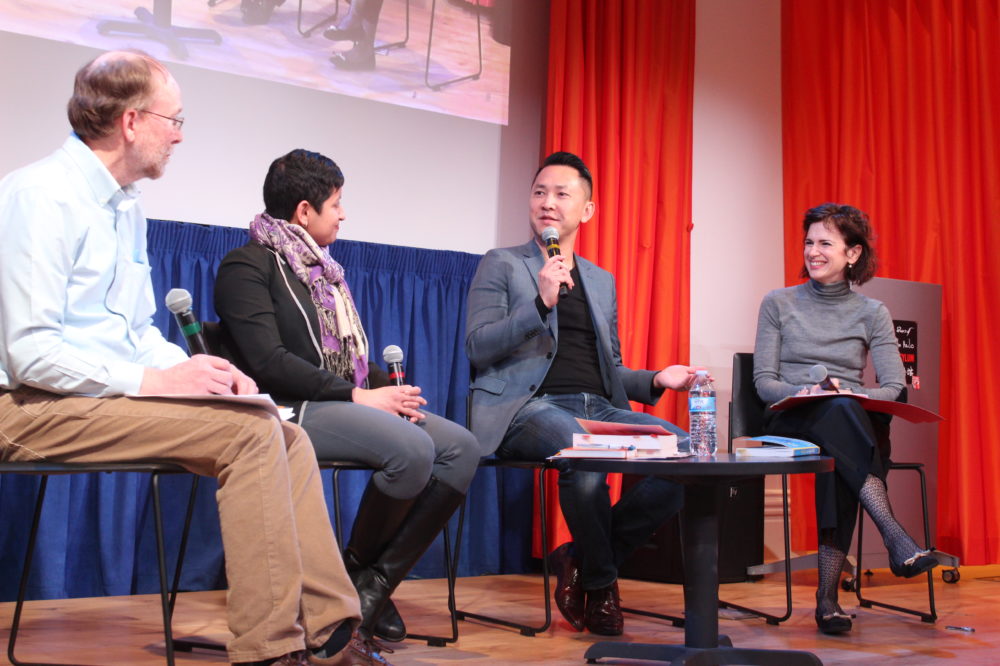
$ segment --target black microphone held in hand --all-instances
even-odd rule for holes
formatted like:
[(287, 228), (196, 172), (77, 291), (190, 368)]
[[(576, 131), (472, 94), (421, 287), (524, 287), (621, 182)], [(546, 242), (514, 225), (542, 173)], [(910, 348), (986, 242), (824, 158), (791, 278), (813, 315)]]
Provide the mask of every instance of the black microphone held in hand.
[[(390, 381), (397, 386), (401, 386), (405, 384), (405, 372), (403, 368), (402, 363), (404, 356), (402, 349), (395, 345), (391, 345), (384, 348), (383, 353), (383, 359), (388, 368)], [(410, 420), (405, 414), (399, 414), (403, 419)]]
[(176, 288), (169, 291), (165, 298), (166, 307), (174, 314), (179, 327), (186, 340), (190, 355), (201, 354), (208, 354), (208, 348), (202, 330), (201, 322), (194, 315), (192, 309), (192, 297), (187, 290)]
[(839, 388), (834, 383), (829, 376), (827, 368), (820, 363), (811, 367), (809, 371), (809, 378), (813, 383), (817, 384), (824, 390), (835, 392), (839, 392)]
[[(561, 254), (559, 243), (559, 237), (558, 230), (552, 226), (547, 226), (542, 230), (541, 237), (546, 247), (548, 257), (556, 256)], [(562, 283), (559, 289), (559, 298), (565, 298), (568, 294), (568, 288), (566, 284)]]

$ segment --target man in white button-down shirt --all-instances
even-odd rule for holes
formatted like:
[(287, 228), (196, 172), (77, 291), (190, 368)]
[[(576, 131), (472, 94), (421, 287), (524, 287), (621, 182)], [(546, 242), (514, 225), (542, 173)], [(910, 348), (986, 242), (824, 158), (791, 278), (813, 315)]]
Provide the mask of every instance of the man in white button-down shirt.
[(74, 133), (51, 155), (0, 180), (0, 232), (5, 254), (0, 266), (0, 460), (106, 462), (152, 459), (174, 461), (196, 473), (219, 478), (218, 500), (229, 583), (229, 623), (235, 638), (227, 645), (231, 662), (256, 664), (385, 663), (372, 647), (351, 636), (359, 616), (358, 598), (344, 568), (331, 530), (312, 446), (303, 431), (256, 408), (193, 399), (131, 397), (255, 393), (255, 383), (223, 359), (202, 355), (191, 358), (163, 337), (150, 320), (155, 309), (146, 250), (146, 221), (137, 200), (136, 180), (161, 177), (174, 147), (181, 142), (183, 121), (180, 87), (163, 65), (142, 52), (104, 53), (79, 71), (67, 112)]

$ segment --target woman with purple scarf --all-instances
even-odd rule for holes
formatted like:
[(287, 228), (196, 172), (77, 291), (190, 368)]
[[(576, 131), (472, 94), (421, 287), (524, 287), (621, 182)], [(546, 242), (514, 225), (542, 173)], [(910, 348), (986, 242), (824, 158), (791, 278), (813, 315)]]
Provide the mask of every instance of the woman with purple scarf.
[(368, 360), (368, 342), (342, 268), (327, 252), (346, 216), (340, 200), (345, 177), (334, 162), (321, 154), (297, 149), (272, 162), (263, 186), (265, 210), (250, 223), (250, 243), (229, 253), (219, 268), (215, 289), (215, 306), (222, 323), (222, 338), (233, 361), (279, 403), (294, 407), (294, 420), (308, 432), (320, 459), (355, 461), (375, 468), (363, 496), (343, 558), (361, 600), (363, 634), (391, 641), (403, 640), (407, 629), (389, 597), (463, 501), (481, 456), (478, 443), (469, 430), (419, 408), (426, 403), (418, 386), (391, 386), (386, 372)]

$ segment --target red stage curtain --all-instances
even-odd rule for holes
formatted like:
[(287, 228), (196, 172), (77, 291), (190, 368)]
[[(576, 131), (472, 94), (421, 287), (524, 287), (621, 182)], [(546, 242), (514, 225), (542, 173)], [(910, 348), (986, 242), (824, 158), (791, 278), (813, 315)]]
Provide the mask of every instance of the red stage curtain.
[[(689, 256), (691, 221), (691, 159), (695, 21), (694, 0), (551, 0), (548, 96), (545, 153), (566, 149), (581, 156), (594, 173), (597, 215), (582, 228), (576, 251), (616, 275), (622, 353), (625, 364), (637, 368), (659, 368), (672, 363), (686, 363), (689, 352)], [(668, 391), (657, 407), (645, 409), (676, 423), (686, 423), (686, 396)], [(550, 522), (553, 547), (570, 538), (560, 515)], [(550, 516), (559, 510), (554, 485), (550, 494)]]
[[(998, 0), (842, 0), (838, 2), (784, 1), (782, 9), (783, 122), (786, 280), (795, 284), (801, 263), (801, 217), (806, 208), (825, 201), (847, 202), (869, 212), (877, 234), (881, 276), (943, 284), (942, 413), (939, 455), (938, 548), (961, 556), (964, 564), (1000, 563), (1000, 384), (1000, 360), (992, 334), (1000, 328), (1000, 282), (992, 252), (1000, 247), (1000, 48)], [(806, 510), (795, 519), (798, 526), (814, 520), (811, 501), (799, 501)], [(798, 536), (797, 548), (816, 548), (811, 537)]]

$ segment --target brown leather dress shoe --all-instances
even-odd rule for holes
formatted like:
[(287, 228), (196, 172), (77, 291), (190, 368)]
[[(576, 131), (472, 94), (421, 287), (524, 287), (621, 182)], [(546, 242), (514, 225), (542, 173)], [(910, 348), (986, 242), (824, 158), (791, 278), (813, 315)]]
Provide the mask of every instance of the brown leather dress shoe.
[(562, 615), (576, 631), (582, 631), (584, 627), (585, 601), (585, 592), (582, 587), (578, 561), (570, 553), (572, 543), (565, 543), (550, 553), (549, 558), (550, 571), (554, 572), (556, 576), (556, 584), (554, 595), (556, 605)]
[(624, 623), (617, 580), (609, 586), (587, 592), (585, 619), (586, 629), (595, 634), (613, 636), (622, 635)]

